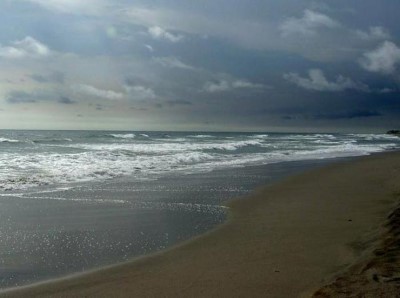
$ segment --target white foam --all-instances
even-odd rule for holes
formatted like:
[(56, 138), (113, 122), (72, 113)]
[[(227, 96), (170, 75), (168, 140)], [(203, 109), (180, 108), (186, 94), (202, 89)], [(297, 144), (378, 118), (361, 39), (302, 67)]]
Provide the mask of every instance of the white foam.
[(385, 134), (349, 134), (349, 136), (354, 137), (360, 138), (364, 139), (368, 141), (378, 140), (400, 140), (400, 138), (399, 137), (395, 135)]
[[(7, 158), (0, 158), (0, 164), (3, 170), (0, 170), (0, 189), (6, 190), (21, 189), (25, 189), (41, 185), (101, 180), (135, 174), (139, 176), (143, 176), (166, 172), (174, 169), (183, 168), (206, 160), (210, 160), (214, 157), (209, 154), (201, 152), (194, 152), (154, 155), (139, 155), (135, 156), (125, 155), (117, 155), (110, 152), (96, 151), (71, 154), (40, 154), (20, 156), (16, 154), (7, 154)], [(8, 171), (12, 168), (13, 172)]]
[(337, 137), (331, 134), (302, 134), (294, 135), (290, 134), (292, 135), (283, 135), (281, 138), (279, 135), (279, 138), (293, 140), (309, 140), (324, 139), (335, 140), (336, 138)]
[(37, 143), (51, 143), (68, 142), (72, 142), (72, 139), (70, 138), (46, 138), (42, 139), (35, 139), (32, 141), (30, 142)]
[[(335, 136), (314, 134), (308, 135), (274, 135), (269, 136), (265, 135), (253, 135), (248, 138), (243, 135), (239, 135), (234, 139), (229, 139), (225, 137), (208, 139), (173, 138), (163, 139), (136, 139), (130, 142), (109, 141), (101, 143), (68, 143), (48, 145), (40, 147), (40, 151), (27, 151), (21, 154), (17, 151), (9, 152), (3, 152), (0, 156), (0, 190), (8, 190), (25, 189), (40, 185), (55, 184), (65, 188), (72, 183), (91, 181), (99, 181), (118, 177), (129, 176), (133, 179), (152, 179), (172, 172), (193, 173), (213, 170), (217, 168), (238, 167), (242, 166), (311, 159), (320, 159), (349, 156), (364, 155), (400, 146), (400, 138), (388, 138), (378, 135)], [(43, 153), (43, 148), (48, 151)]]
[(132, 139), (136, 137), (136, 135), (132, 133), (128, 133), (130, 134), (111, 134), (109, 135), (115, 138), (128, 139)]
[(200, 135), (190, 135), (187, 137), (192, 138), (198, 138), (202, 139), (207, 138), (215, 138), (215, 136), (202, 134), (198, 134)]
[(129, 151), (133, 153), (142, 153), (144, 154), (181, 152), (201, 150), (224, 150), (231, 151), (248, 146), (260, 146), (261, 142), (256, 140), (238, 141), (232, 141), (210, 142), (205, 143), (187, 142), (183, 139), (180, 139), (169, 142), (143, 143), (118, 144), (120, 143), (104, 144), (79, 144), (71, 145), (68, 147), (83, 149), (101, 151), (113, 151), (122, 150)]
[(89, 198), (91, 199), (83, 198), (73, 198), (57, 197), (39, 196), (35, 196), (31, 194), (44, 193), (42, 192), (35, 192), (33, 193), (0, 193), (0, 197), (9, 197), (26, 199), (26, 198), (30, 199), (41, 200), (64, 201), (79, 202), (98, 203), (113, 204), (127, 204), (130, 202), (129, 201), (118, 199), (101, 199)]
[(255, 135), (249, 136), (249, 138), (260, 139), (265, 139), (269, 137), (269, 135), (267, 134), (259, 134)]
[(11, 139), (4, 138), (0, 137), (0, 143), (17, 143), (21, 142), (19, 140)]

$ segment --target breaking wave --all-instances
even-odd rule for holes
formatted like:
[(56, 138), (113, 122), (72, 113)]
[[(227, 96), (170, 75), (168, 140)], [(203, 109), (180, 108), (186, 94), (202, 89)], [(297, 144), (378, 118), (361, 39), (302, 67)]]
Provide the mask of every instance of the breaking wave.
[(214, 169), (311, 159), (321, 159), (350, 156), (366, 155), (375, 152), (400, 148), (400, 138), (386, 135), (341, 134), (220, 134), (148, 133), (116, 133), (110, 134), (91, 132), (70, 132), (66, 133), (60, 132), (57, 136), (44, 134), (40, 136), (26, 135), (17, 138), (21, 141), (5, 135), (0, 138), (0, 142), (9, 145), (0, 147), (0, 190), (28, 189), (32, 187), (57, 184), (65, 185), (90, 181), (97, 181), (127, 177), (131, 179), (154, 179), (162, 175), (168, 175), (172, 173), (192, 173), (210, 171)]

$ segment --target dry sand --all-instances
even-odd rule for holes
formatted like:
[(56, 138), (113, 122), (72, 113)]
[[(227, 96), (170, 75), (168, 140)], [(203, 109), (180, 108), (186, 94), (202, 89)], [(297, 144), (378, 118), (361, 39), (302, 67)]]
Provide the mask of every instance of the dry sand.
[(394, 297), (399, 285), (400, 270), (396, 264), (399, 254), (399, 232), (392, 226), (400, 226), (397, 212), (388, 217), (397, 207), (400, 196), (400, 153), (385, 153), (367, 157), (357, 158), (350, 162), (343, 162), (288, 178), (272, 186), (259, 189), (250, 197), (230, 202), (231, 214), (228, 222), (212, 232), (164, 252), (87, 274), (2, 293), (6, 297), (182, 297), (309, 297), (318, 290), (316, 297), (369, 297)]

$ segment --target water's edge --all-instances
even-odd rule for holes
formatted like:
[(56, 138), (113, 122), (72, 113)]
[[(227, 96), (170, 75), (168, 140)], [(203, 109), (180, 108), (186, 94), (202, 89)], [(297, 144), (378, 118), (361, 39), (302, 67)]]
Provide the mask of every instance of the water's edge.
[[(195, 241), (217, 231), (225, 225), (229, 223), (231, 219), (231, 215), (228, 207), (228, 211), (224, 221), (188, 239), (176, 243), (164, 249), (131, 258), (121, 262), (117, 262), (109, 265), (94, 268), (81, 272), (69, 274), (59, 277), (51, 278), (25, 285), (14, 287), (5, 288), (0, 290), (0, 294), (2, 294), (19, 289), (31, 288), (45, 284), (66, 280), (73, 278), (77, 278), (112, 268), (116, 268), (119, 266), (123, 266), (129, 263), (159, 255), (187, 244), (188, 243)], [(236, 197), (231, 198), (222, 202), (221, 206), (229, 206), (230, 202), (242, 199), (245, 199), (258, 189), (265, 187), (283, 180), (288, 177), (326, 166), (335, 163), (339, 163), (345, 161), (354, 160), (360, 157), (347, 157), (343, 158), (338, 158), (323, 160), (301, 161), (289, 162), (283, 163), (287, 165), (291, 164), (293, 167), (291, 170), (281, 174), (280, 176), (276, 176), (265, 184), (255, 186), (250, 193)], [(262, 168), (268, 168), (272, 166), (279, 166), (279, 164), (264, 166)], [(245, 170), (251, 168), (259, 168), (261, 167), (249, 167), (243, 168), (240, 170)]]

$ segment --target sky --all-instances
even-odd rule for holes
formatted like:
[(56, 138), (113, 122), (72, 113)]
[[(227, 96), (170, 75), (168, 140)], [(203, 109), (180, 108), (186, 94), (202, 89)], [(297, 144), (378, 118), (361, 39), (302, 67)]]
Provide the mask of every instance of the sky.
[(198, 1), (176, 0), (1, 0), (0, 5), (0, 129), (81, 129), (136, 130), (259, 131), (283, 131), (376, 132), (400, 128), (400, 28), (398, 24), (400, 5), (399, 0), (339, 0), (335, 1), (283, 0), (206, 0)]

